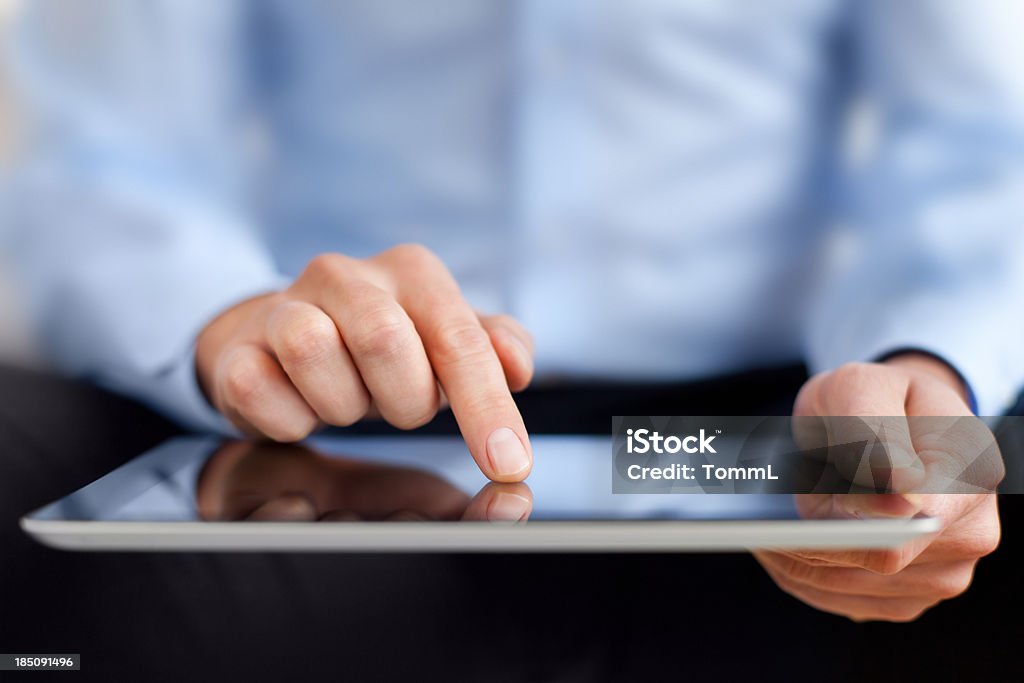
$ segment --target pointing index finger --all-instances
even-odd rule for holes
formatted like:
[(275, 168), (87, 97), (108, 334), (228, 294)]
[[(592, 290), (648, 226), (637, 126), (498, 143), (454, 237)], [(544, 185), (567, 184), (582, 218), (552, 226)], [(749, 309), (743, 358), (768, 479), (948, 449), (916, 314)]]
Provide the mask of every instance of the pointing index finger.
[(436, 258), (425, 255), (404, 272), (398, 298), (415, 325), (435, 373), (448, 399), (463, 436), (472, 455), (486, 476), (492, 480), (509, 482), (520, 481), (528, 475), (532, 464), (532, 451), (525, 425), (511, 394), (503, 368), (487, 334), (475, 313), (464, 300), (453, 278)]

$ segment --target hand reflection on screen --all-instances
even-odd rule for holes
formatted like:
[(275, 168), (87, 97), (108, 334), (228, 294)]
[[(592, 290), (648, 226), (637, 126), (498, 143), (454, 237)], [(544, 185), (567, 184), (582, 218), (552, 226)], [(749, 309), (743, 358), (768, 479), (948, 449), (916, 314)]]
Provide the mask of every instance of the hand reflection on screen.
[(232, 441), (220, 446), (205, 463), (197, 484), (197, 505), (200, 518), (207, 521), (458, 521), (525, 522), (532, 509), (532, 493), (525, 483), (489, 483), (473, 497), (435, 474), (413, 467), (369, 462), (336, 455), (327, 456), (301, 445), (260, 442)]

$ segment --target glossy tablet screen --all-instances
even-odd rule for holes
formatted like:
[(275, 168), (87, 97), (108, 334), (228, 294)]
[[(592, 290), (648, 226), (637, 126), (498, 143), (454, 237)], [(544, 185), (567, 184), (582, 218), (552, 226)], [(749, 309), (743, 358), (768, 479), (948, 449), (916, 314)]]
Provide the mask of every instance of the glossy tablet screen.
[(488, 484), (459, 437), (367, 437), (323, 436), (297, 446), (191, 437), (171, 440), (74, 493), (32, 514), (32, 520), (179, 522), (272, 521), (507, 521), (770, 519), (796, 519), (792, 495), (612, 494), (611, 437), (538, 435), (533, 437), (534, 468), (523, 484)]

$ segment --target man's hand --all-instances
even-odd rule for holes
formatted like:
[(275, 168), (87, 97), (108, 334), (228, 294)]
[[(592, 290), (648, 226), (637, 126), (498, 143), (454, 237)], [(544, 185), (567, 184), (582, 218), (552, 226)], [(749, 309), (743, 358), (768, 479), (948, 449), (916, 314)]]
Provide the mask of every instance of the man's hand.
[[(893, 549), (835, 551), (763, 551), (754, 555), (781, 588), (811, 606), (857, 620), (911, 621), (942, 600), (962, 594), (970, 585), (977, 560), (996, 549), (1001, 534), (995, 494), (952, 494), (870, 494), (797, 496), (797, 503), (803, 517), (855, 518), (876, 516), (907, 517), (922, 513), (940, 519), (942, 531)], [(951, 416), (970, 415), (963, 384), (954, 371), (940, 361), (924, 355), (907, 354), (880, 364), (852, 364), (812, 377), (798, 394), (794, 416)], [(890, 434), (894, 452), (904, 448), (924, 470), (939, 469), (946, 444), (935, 443), (931, 434), (917, 434), (910, 426), (905, 432)], [(909, 467), (903, 472), (909, 482), (928, 473)]]
[(508, 316), (478, 316), (464, 300), (456, 283), (441, 261), (424, 247), (403, 244), (364, 261), (333, 253), (316, 257), (287, 290), (249, 300), (226, 311), (204, 329), (198, 338), (196, 360), (199, 381), (209, 401), (243, 431), (281, 441), (299, 441), (323, 424), (348, 426), (366, 417), (381, 417), (398, 428), (410, 429), (427, 423), (447, 398), (471, 453), (485, 475), (496, 481), (521, 481), (530, 472), (532, 453), (526, 429), (510, 393), (527, 387), (533, 373), (532, 340), (522, 326)]

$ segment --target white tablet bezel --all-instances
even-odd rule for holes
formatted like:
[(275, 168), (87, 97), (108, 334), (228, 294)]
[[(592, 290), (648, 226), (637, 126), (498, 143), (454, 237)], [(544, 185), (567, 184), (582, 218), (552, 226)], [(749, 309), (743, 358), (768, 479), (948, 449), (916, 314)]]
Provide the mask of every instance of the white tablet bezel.
[(277, 522), (132, 522), (47, 520), (24, 517), (20, 524), (27, 533), (48, 546), (68, 550), (150, 551), (449, 552), (717, 552), (775, 548), (891, 548), (940, 529), (938, 518), (847, 520), (697, 520), (675, 521), (550, 521), (509, 524), (482, 522), (343, 522), (331, 523)]

